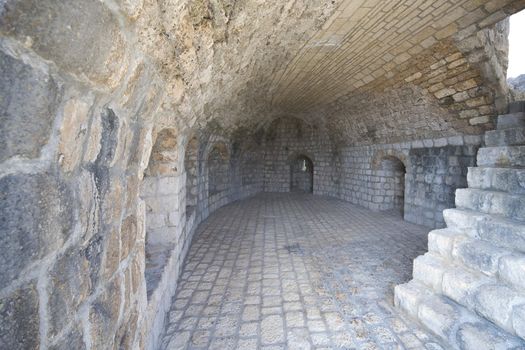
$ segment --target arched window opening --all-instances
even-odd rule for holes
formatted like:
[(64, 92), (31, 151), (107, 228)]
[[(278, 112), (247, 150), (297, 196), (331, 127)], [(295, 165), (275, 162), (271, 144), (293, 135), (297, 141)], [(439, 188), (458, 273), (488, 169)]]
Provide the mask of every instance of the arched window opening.
[(523, 44), (523, 35), (525, 32), (525, 11), (522, 11), (515, 14), (510, 17), (509, 44), (508, 65), (507, 76), (509, 79), (509, 84), (517, 90), (525, 92), (525, 47)]
[(313, 193), (313, 163), (311, 159), (303, 155), (299, 155), (292, 160), (291, 166), (291, 178), (290, 189), (292, 192), (296, 192)]

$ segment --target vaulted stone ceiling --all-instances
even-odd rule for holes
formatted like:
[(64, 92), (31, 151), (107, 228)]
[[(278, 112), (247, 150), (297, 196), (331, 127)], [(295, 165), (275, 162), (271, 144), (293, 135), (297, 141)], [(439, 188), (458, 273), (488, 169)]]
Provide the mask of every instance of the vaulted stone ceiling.
[[(147, 3), (138, 17), (145, 51), (157, 59), (174, 88), (170, 109), (178, 111), (175, 116), (202, 126), (211, 120), (225, 128), (262, 124), (278, 116), (293, 115), (326, 125), (349, 143), (368, 143), (454, 134), (458, 132), (477, 133), (492, 127), (491, 119), (506, 93), (501, 85), (506, 67), (506, 28), (504, 23), (493, 29), (496, 24), (525, 6), (525, 1), (491, 0), (463, 0), (459, 1), (409, 0), (385, 1), (374, 0), (316, 1), (300, 0), (288, 2), (196, 0), (185, 3), (165, 0), (158, 7)], [(488, 43), (493, 47), (491, 52), (485, 51)]]
[[(125, 79), (130, 82), (122, 106), (132, 105), (139, 95), (147, 97), (149, 109), (141, 112), (143, 118), (154, 117), (157, 124), (177, 127), (181, 131), (189, 128), (218, 127), (228, 132), (240, 127), (255, 130), (282, 116), (295, 116), (329, 129), (336, 140), (349, 144), (377, 143), (449, 135), (460, 132), (479, 133), (492, 126), (492, 118), (505, 103), (506, 35), (508, 28), (502, 20), (525, 7), (525, 0), (300, 0), (278, 1), (254, 0), (117, 0), (118, 7), (108, 0), (104, 5), (94, 2), (66, 3), (56, 6), (51, 2), (6, 3), (1, 28), (7, 34), (12, 33), (43, 57), (108, 91), (116, 90)], [(80, 11), (89, 17), (89, 28), (76, 19)]]

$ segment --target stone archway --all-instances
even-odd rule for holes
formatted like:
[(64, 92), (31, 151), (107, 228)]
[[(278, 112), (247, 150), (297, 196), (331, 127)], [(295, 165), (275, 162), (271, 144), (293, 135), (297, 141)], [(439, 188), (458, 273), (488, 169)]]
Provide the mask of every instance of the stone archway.
[(177, 240), (171, 216), (178, 211), (178, 194), (176, 190), (176, 183), (180, 174), (178, 170), (178, 140), (176, 130), (171, 128), (161, 130), (157, 133), (143, 181), (141, 195), (145, 202), (146, 207), (145, 264), (145, 276), (148, 301), (159, 284), (165, 267)]
[(199, 141), (197, 136), (192, 136), (189, 140), (186, 146), (185, 153), (184, 165), (186, 174), (186, 216), (188, 221), (195, 213), (195, 210), (197, 205), (198, 197), (198, 159)]
[(376, 153), (372, 162), (372, 168), (381, 179), (381, 189), (383, 196), (383, 206), (381, 210), (386, 211), (391, 211), (396, 214), (400, 214), (403, 218), (404, 214), (405, 200), (405, 176), (407, 172), (407, 158), (403, 153), (393, 150), (383, 150)]
[(395, 213), (400, 213), (402, 217), (404, 214), (405, 190), (405, 178), (406, 170), (405, 166), (401, 160), (393, 156), (385, 156), (381, 161), (381, 169), (386, 181), (385, 186), (388, 187), (385, 192), (387, 201), (389, 199), (392, 205), (392, 211)]
[(313, 162), (310, 158), (306, 156), (301, 154), (293, 158), (290, 165), (290, 192), (296, 192), (313, 193), (313, 181), (314, 167)]

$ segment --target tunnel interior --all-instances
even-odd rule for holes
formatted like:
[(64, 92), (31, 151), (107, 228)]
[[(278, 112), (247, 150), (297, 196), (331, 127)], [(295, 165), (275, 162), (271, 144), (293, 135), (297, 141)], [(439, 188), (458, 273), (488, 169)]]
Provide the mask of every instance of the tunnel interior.
[[(525, 79), (507, 81), (509, 18), (525, 8), (524, 0), (362, 1), (107, 0), (95, 1), (7, 0), (0, 3), (0, 328), (0, 349), (113, 349), (210, 348), (217, 339), (220, 348), (292, 348), (292, 341), (305, 340), (309, 347), (406, 347), (417, 334), (429, 334), (426, 342), (447, 348), (476, 349), (476, 341), (497, 348), (525, 348), (524, 221)], [(375, 319), (399, 321), (397, 314), (408, 315), (412, 322), (405, 334), (401, 322), (383, 329)], [(353, 317), (348, 309), (356, 300), (363, 305), (382, 305)], [(376, 336), (359, 338), (366, 328)], [(338, 310), (322, 308), (337, 301)], [(212, 313), (216, 319), (202, 326)], [(249, 285), (261, 292), (251, 295)], [(322, 343), (325, 330), (331, 339)], [(368, 285), (371, 294), (359, 292)]]

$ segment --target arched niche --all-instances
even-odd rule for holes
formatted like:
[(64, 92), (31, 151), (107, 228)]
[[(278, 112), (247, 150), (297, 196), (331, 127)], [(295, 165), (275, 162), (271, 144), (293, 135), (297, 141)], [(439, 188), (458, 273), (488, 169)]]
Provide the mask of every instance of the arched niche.
[(209, 197), (225, 192), (229, 189), (230, 183), (230, 155), (227, 146), (222, 142), (217, 142), (213, 146), (208, 154), (207, 160), (208, 180), (208, 193)]
[(372, 169), (376, 170), (376, 174), (381, 177), (381, 184), (384, 197), (383, 202), (386, 207), (382, 210), (392, 210), (393, 213), (403, 216), (404, 214), (405, 198), (405, 176), (407, 172), (407, 161), (405, 155), (399, 152), (391, 150), (377, 152), (373, 160)]
[(179, 144), (176, 130), (172, 128), (165, 128), (154, 134), (154, 141), (148, 165), (145, 171), (141, 192), (141, 196), (145, 202), (146, 210), (145, 224), (146, 228), (145, 255), (145, 275), (148, 301), (159, 284), (163, 272), (177, 240), (175, 231), (178, 209), (179, 195), (176, 184), (180, 175), (178, 163)]
[(186, 145), (184, 163), (186, 175), (186, 215), (188, 219), (194, 212), (197, 205), (198, 197), (198, 161), (199, 141), (197, 136), (192, 136), (189, 140)]
[(314, 164), (311, 158), (303, 154), (292, 156), (290, 164), (290, 191), (294, 192), (313, 193), (314, 168)]

